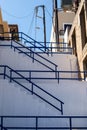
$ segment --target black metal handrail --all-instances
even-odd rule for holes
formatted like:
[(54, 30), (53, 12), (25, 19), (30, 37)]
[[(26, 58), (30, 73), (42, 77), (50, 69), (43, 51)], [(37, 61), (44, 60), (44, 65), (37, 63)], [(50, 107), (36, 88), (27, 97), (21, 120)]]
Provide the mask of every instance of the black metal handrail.
[[(45, 46), (41, 43), (43, 42), (39, 42), (30, 37), (26, 34), (22, 32), (20, 32), (18, 33), (22, 35), (18, 38), (22, 38), (21, 39), (22, 42), (24, 39), (24, 43), (27, 43), (28, 46), (32, 46), (34, 49), (35, 51), (38, 47), (39, 50), (47, 54), (49, 54), (49, 49)], [(31, 41), (30, 42), (30, 40), (31, 40)]]
[[(34, 51), (40, 50), (38, 51), (45, 53), (49, 55), (49, 48), (48, 48), (45, 46), (44, 46), (43, 42), (39, 42), (35, 40), (26, 34), (22, 32), (3, 32), (5, 33), (0, 33), (2, 36), (3, 34), (3, 38), (0, 39), (5, 40), (9, 40), (13, 39), (11, 40), (21, 41), (23, 45), (24, 44), (28, 44), (26, 45), (31, 48), (31, 47), (34, 48)], [(8, 37), (4, 35), (9, 34), (11, 35)]]
[[(66, 48), (66, 47), (47, 47), (49, 49), (49, 54), (53, 55), (53, 54), (72, 54), (72, 48), (70, 48), (68, 47)], [(44, 51), (39, 51), (39, 49), (43, 48), (44, 49), (44, 47), (33, 47), (31, 46), (29, 47), (27, 46), (27, 48), (31, 49), (31, 50), (37, 49), (37, 51), (36, 51), (38, 54), (42, 54), (45, 53)], [(53, 49), (62, 49), (62, 51), (52, 51)], [(9, 45), (8, 44), (6, 45), (6, 44), (4, 44), (3, 45), (1, 44), (0, 46), (8, 46), (9, 47), (10, 45)], [(29, 54), (29, 53), (32, 53), (28, 51), (24, 51), (25, 53)], [(66, 50), (67, 49), (71, 50), (71, 51), (63, 51), (63, 50)], [(17, 47), (21, 49), (25, 47)], [(19, 53), (23, 53), (23, 52), (19, 52)], [(40, 48), (38, 49), (38, 48)]]
[[(49, 50), (49, 54), (53, 55), (54, 54), (72, 54), (72, 48), (68, 47), (67, 48), (65, 47), (47, 47)], [(29, 48), (27, 45), (27, 48), (34, 49), (32, 50), (37, 49), (37, 53), (41, 53), (41, 54), (45, 52), (43, 51), (38, 51), (38, 50), (43, 48), (44, 50), (44, 47), (34, 47), (30, 46)], [(26, 51), (26, 53), (31, 53), (28, 51)], [(55, 51), (58, 50), (60, 51)], [(21, 48), (20, 46), (19, 48)], [(64, 50), (65, 50), (65, 51), (64, 52)], [(68, 50), (68, 51), (67, 52), (67, 50)], [(21, 52), (20, 51), (20, 53), (21, 53)]]
[[(47, 68), (53, 71), (56, 71), (57, 70), (57, 65), (51, 61), (38, 54), (37, 52), (33, 51), (31, 48), (27, 48), (28, 47), (20, 43), (20, 42), (11, 38), (11, 49), (13, 47), (15, 51), (15, 49), (18, 50), (20, 52), (26, 55), (26, 56), (28, 56), (28, 57), (32, 58), (33, 62), (34, 62), (34, 60), (41, 64)], [(46, 63), (44, 63), (39, 60), (35, 58), (35, 56), (38, 56), (39, 58), (43, 59), (45, 62), (47, 62), (47, 64)], [(24, 51), (23, 51), (23, 49), (21, 50), (21, 48), (20, 47), (22, 47), (31, 53), (29, 54)], [(18, 46), (17, 46), (13, 43), (13, 40)], [(52, 64), (54, 68), (52, 68)], [(21, 46), (19, 47), (19, 45)], [(47, 64), (49, 64), (47, 65)], [(49, 66), (51, 66), (49, 67)], [(8, 32), (9, 33), (9, 32)], [(9, 37), (8, 38), (9, 38)], [(13, 44), (14, 44), (14, 45)]]
[[(21, 74), (19, 73), (15, 70), (14, 70), (8, 66), (6, 65), (0, 65), (1, 68), (4, 68), (3, 72), (0, 73), (0, 75), (3, 75), (4, 80), (6, 77), (10, 79), (10, 82), (13, 81), (15, 82), (22, 87), (33, 94), (37, 96), (44, 101), (56, 109), (61, 112), (62, 115), (63, 113), (63, 105), (64, 103), (60, 100), (45, 90), (41, 88), (30, 80), (31, 79), (28, 79)], [(35, 92), (34, 91), (34, 87), (38, 89), (42, 92), (45, 92), (43, 93), (48, 95), (46, 96), (49, 96), (59, 103), (60, 103), (60, 108), (55, 106), (54, 104), (50, 102), (46, 99), (41, 96)], [(32, 84), (32, 86), (31, 90), (25, 86), (20, 83), (19, 81), (14, 79), (12, 75), (13, 75), (13, 73), (17, 75), (18, 76), (19, 76), (25, 80), (27, 81), (27, 82)], [(9, 73), (10, 74), (6, 73), (8, 68), (9, 72)]]
[[(21, 44), (16, 41), (15, 41), (17, 44), (21, 46), (25, 49), (29, 51), (30, 51), (30, 55), (25, 52), (18, 47), (17, 48), (14, 44), (13, 46), (13, 42), (11, 43), (11, 47), (15, 47), (13, 48), (16, 49), (23, 53), (29, 57), (33, 59), (33, 63), (34, 61), (34, 60), (43, 65), (44, 66), (49, 69), (53, 71), (57, 70), (57, 65), (51, 61), (47, 59), (35, 52), (25, 46)], [(44, 61), (51, 65), (53, 65), (54, 69), (51, 67), (50, 67), (39, 60), (35, 58), (35, 55), (44, 60), (46, 60)]]
[[(71, 130), (75, 129), (79, 130), (80, 129), (87, 129), (87, 116), (0, 116), (0, 120), (1, 120), (0, 126), (1, 130), (16, 129), (33, 129), (37, 130), (40, 129), (44, 129), (48, 130), (50, 129), (54, 130), (57, 129), (61, 129), (65, 130), (67, 129)], [(25, 119), (30, 122), (31, 121), (33, 121), (32, 126), (27, 124), (25, 121)], [(13, 123), (16, 121), (17, 123), (17, 119), (19, 124), (17, 126)], [(23, 121), (24, 119), (24, 126), (23, 126), (21, 121)], [(59, 119), (62, 122), (58, 123)], [(5, 119), (7, 123), (8, 122), (6, 126), (5, 121)], [(54, 122), (58, 122), (56, 123), (54, 125)], [(42, 123), (45, 122), (44, 124)], [(65, 123), (66, 121), (66, 125)]]
[[(49, 71), (43, 70), (45, 71), (41, 70), (16, 70), (16, 71), (25, 75), (27, 76), (24, 76), (28, 79), (33, 80), (31, 79), (36, 79), (43, 80), (41, 79), (46, 80), (58, 80), (58, 84), (60, 80), (79, 80), (83, 81), (84, 79), (84, 82), (87, 76), (87, 71), (56, 71), (52, 72), (54, 71)], [(83, 74), (83, 78), (79, 77), (80, 76), (74, 77), (72, 75), (73, 74), (78, 74), (78, 75), (82, 73)], [(47, 74), (48, 74), (51, 73), (52, 74), (51, 77), (47, 76)], [(54, 72), (58, 75), (56, 77), (54, 76), (53, 75)], [(17, 79), (22, 79), (19, 77), (15, 77), (14, 75), (14, 79), (19, 78)], [(66, 76), (66, 77), (64, 77), (60, 75), (62, 74), (66, 74), (65, 76)], [(70, 75), (71, 77), (68, 76), (69, 77), (67, 77), (67, 73), (68, 74), (72, 74)], [(39, 74), (39, 76), (37, 76), (38, 72)], [(45, 73), (45, 76), (42, 75)], [(33, 75), (34, 73), (34, 77)], [(36, 74), (36, 77), (35, 75)]]
[[(58, 50), (58, 49), (62, 49), (62, 51), (68, 49), (72, 50), (72, 48), (68, 46), (68, 47), (63, 47), (67, 45), (67, 43), (61, 43), (61, 42), (60, 43), (57, 43), (57, 42), (46, 42), (46, 46), (44, 46), (44, 42), (40, 41), (39, 42), (28, 36), (28, 35), (22, 32), (19, 32), (19, 34), (21, 34), (21, 37), (18, 37), (21, 38), (21, 40), (25, 40), (24, 43), (27, 43), (33, 46), (30, 47), (33, 48), (35, 50), (35, 49), (38, 49), (43, 52), (49, 54), (49, 52), (52, 52), (53, 49), (57, 49)], [(52, 44), (57, 44), (58, 46), (57, 47), (53, 47)], [(28, 41), (27, 39), (29, 39)], [(25, 38), (25, 37), (27, 37)], [(30, 40), (32, 40), (30, 41)]]
[[(40, 41), (39, 42), (30, 37), (26, 34), (22, 32), (15, 32), (13, 33), (18, 35), (18, 39), (24, 43), (24, 44), (27, 43), (27, 47), (29, 47), (33, 49), (35, 51), (36, 49), (37, 53), (39, 49), (41, 51), (38, 53), (45, 53), (49, 54), (52, 53), (50, 54), (61, 52), (62, 50), (62, 53), (67, 54), (65, 53), (69, 54), (73, 54), (72, 53), (73, 48), (69, 46), (67, 45), (69, 44), (62, 42), (64, 43), (58, 42), (60, 43), (54, 42), (46, 42), (46, 46), (44, 46), (44, 42)], [(3, 32), (5, 33), (0, 33), (1, 34), (7, 34), (7, 33), (12, 35), (12, 33), (10, 32)], [(53, 47), (52, 44), (56, 44), (55, 45), (57, 44), (59, 46)], [(4, 36), (5, 39), (11, 39), (11, 37), (6, 37)], [(60, 50), (57, 52), (52, 51), (55, 49), (56, 50)], [(14, 37), (13, 39), (15, 39)], [(69, 51), (70, 49), (70, 53)]]
[[(35, 40), (32, 38), (31, 37), (24, 33), (23, 32), (4, 32), (4, 33), (0, 33), (4, 37), (1, 37), (1, 40), (10, 40), (13, 39), (14, 40), (14, 39), (18, 41), (22, 41), (22, 43), (24, 43), (24, 44), (27, 43), (27, 45), (32, 46), (33, 47), (36, 48), (36, 47), (42, 47), (42, 48), (38, 48), (41, 51), (48, 54), (47, 52), (49, 52), (49, 50), (48, 50), (49, 49), (44, 46), (44, 44), (42, 44), (42, 42), (39, 42)], [(6, 34), (10, 34), (10, 36), (9, 37), (6, 36)], [(42, 49), (43, 48), (43, 49)], [(35, 49), (34, 49), (35, 50)], [(46, 51), (45, 51), (46, 50)]]
[[(66, 53), (72, 54), (72, 49), (74, 49), (69, 46), (68, 45), (67, 43), (63, 43), (59, 42), (60, 43), (54, 42), (46, 42), (46, 46), (45, 47), (44, 42), (40, 41), (39, 42), (32, 38), (26, 34), (22, 32), (3, 32), (5, 33), (0, 33), (3, 37), (4, 38), (0, 38), (4, 40), (5, 38), (5, 40), (9, 40), (13, 39), (13, 40), (17, 39), (18, 42), (18, 40), (23, 42), (21, 43), (24, 44), (22, 43), (27, 44), (27, 46), (33, 49), (35, 50), (33, 51), (38, 51), (39, 50), (41, 52), (45, 53), (49, 55), (51, 52), (51, 54), (55, 52), (52, 50), (56, 49), (54, 50), (60, 50), (57, 52), (61, 51), (59, 52), (63, 51), (62, 52), (69, 50), (68, 51), (70, 50), (71, 51)], [(5, 34), (10, 34), (9, 38), (8, 36), (7, 38)], [(52, 44), (59, 45), (55, 47), (54, 46), (53, 48)]]

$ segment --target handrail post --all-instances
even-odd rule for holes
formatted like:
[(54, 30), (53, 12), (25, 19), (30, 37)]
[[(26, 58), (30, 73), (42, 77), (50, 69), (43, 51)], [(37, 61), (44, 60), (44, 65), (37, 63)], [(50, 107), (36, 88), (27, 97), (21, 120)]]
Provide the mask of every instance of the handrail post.
[(70, 116), (69, 120), (70, 126), (70, 130), (72, 130), (72, 118)]
[(38, 117), (36, 117), (36, 130), (38, 130)]
[(33, 82), (32, 85), (31, 92), (33, 96)]
[(31, 82), (31, 71), (29, 71), (29, 79)]
[(10, 70), (10, 83), (12, 80), (12, 70)]
[(57, 79), (57, 66), (55, 64), (55, 76)]
[(61, 113), (63, 116), (63, 105), (61, 101)]
[(58, 78), (57, 76), (58, 80), (58, 85), (59, 83), (59, 70), (58, 73)]
[(6, 70), (6, 66), (4, 66), (4, 78), (5, 80)]
[(1, 130), (3, 130), (3, 117), (1, 115)]
[(33, 53), (33, 64), (34, 62), (34, 51)]
[(46, 41), (45, 43), (45, 53), (46, 51)]

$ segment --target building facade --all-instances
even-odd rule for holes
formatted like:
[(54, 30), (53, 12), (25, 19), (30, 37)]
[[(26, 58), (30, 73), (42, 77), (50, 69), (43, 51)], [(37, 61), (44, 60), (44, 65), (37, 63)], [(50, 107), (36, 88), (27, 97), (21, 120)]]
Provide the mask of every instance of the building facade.
[[(72, 54), (73, 54), (77, 57), (78, 63), (78, 70), (81, 71), (87, 71), (87, 1), (85, 0), (73, 0), (72, 3), (72, 9), (70, 5), (68, 6), (63, 5), (65, 6), (64, 7), (62, 11), (58, 11), (58, 19), (59, 29), (58, 27), (59, 33), (59, 43), (67, 43), (70, 48), (71, 46), (72, 50)], [(52, 26), (51, 39), (50, 41), (53, 42), (55, 42), (55, 26), (56, 25)], [(53, 43), (52, 46), (53, 47), (57, 47), (57, 43)], [(84, 72), (83, 74), (79, 74), (80, 77), (84, 77)], [(58, 51), (57, 49), (55, 50), (55, 49), (52, 51)], [(63, 3), (65, 4), (67, 3)], [(65, 8), (66, 7), (68, 8)]]
[[(62, 46), (63, 48), (63, 43), (66, 43), (67, 45), (68, 39), (68, 34), (73, 22), (75, 15), (75, 13), (73, 11), (69, 10), (59, 10), (58, 13), (58, 28), (59, 26), (58, 30), (59, 34), (58, 33), (59, 37), (59, 42), (56, 42), (56, 38), (55, 25), (55, 19), (53, 19), (53, 23), (52, 27), (51, 36), (50, 42), (52, 42), (52, 47)], [(53, 49), (54, 52), (58, 51), (58, 49)], [(60, 44), (62, 45), (59, 45)]]
[(6, 33), (5, 35), (4, 32), (9, 32), (9, 30), (8, 23), (5, 21), (3, 21), (1, 9), (0, 10), (0, 38), (3, 39), (5, 37), (9, 37), (9, 34)]
[(2, 40), (11, 38), (11, 33), (14, 32), (15, 33), (14, 36), (15, 34), (15, 39), (18, 40), (18, 25), (16, 24), (8, 24), (8, 22), (4, 21), (2, 17), (2, 13), (0, 8), (0, 39)]
[[(73, 22), (72, 27), (69, 34), (69, 44), (73, 49), (73, 54), (77, 56), (78, 62), (78, 67), (80, 71), (87, 71), (87, 1), (85, 0), (81, 0), (79, 3), (78, 9), (77, 9), (75, 17)], [(82, 77), (83, 77), (83, 74), (79, 75)]]

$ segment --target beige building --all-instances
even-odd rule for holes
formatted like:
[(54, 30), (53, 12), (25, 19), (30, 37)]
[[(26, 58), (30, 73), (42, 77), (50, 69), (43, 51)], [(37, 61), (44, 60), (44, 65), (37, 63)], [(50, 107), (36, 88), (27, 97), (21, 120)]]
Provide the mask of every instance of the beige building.
[(8, 23), (5, 21), (3, 21), (1, 9), (0, 10), (0, 36), (3, 40), (3, 37), (8, 37), (10, 35), (8, 34), (1, 34), (5, 32), (9, 32), (9, 30)]
[[(77, 56), (78, 62), (78, 67), (80, 71), (84, 71), (86, 70), (87, 72), (87, 1), (85, 0), (81, 0), (79, 3), (78, 9), (77, 9), (75, 17), (73, 22), (72, 27), (69, 34), (69, 44), (72, 48), (73, 46), (73, 54)], [(83, 77), (83, 74), (80, 74), (81, 77)]]
[(64, 35), (67, 27), (70, 28), (71, 28), (75, 15), (75, 13), (71, 11), (59, 11), (58, 14), (58, 20), (59, 24), (58, 22), (59, 26), (59, 42), (64, 42)]
[[(7, 39), (11, 37), (11, 32), (14, 32), (12, 31), (17, 32), (18, 32), (18, 25), (16, 24), (9, 24), (5, 21), (3, 21), (1, 9), (0, 7), (0, 39), (2, 40)], [(18, 40), (18, 33), (13, 34), (16, 36), (15, 39)], [(8, 34), (8, 32), (9, 32), (9, 33)], [(7, 38), (6, 39), (6, 37), (7, 37)]]
[[(72, 53), (73, 54), (77, 57), (78, 63), (78, 70), (83, 71), (87, 71), (87, 0), (73, 0), (72, 7), (73, 8), (69, 8), (69, 10), (64, 8), (63, 11), (59, 11), (58, 14), (59, 33), (59, 42), (62, 43), (60, 42), (64, 43), (68, 43), (68, 46), (72, 48), (73, 48)], [(52, 28), (51, 36), (51, 40), (49, 41), (54, 42), (55, 42), (55, 24)], [(53, 47), (57, 47), (57, 45), (53, 43), (52, 46)], [(82, 73), (78, 76), (83, 77), (84, 74)], [(57, 48), (56, 51), (58, 51)], [(55, 51), (54, 49), (53, 51)]]
[[(66, 31), (67, 27), (69, 31), (71, 27), (75, 16), (75, 13), (73, 11), (69, 10), (59, 10), (58, 13), (58, 25), (59, 29), (58, 27), (59, 33), (59, 43), (54, 43), (56, 42), (56, 38), (55, 25), (55, 19), (53, 19), (53, 23), (52, 27), (51, 36), (50, 42), (52, 42), (52, 45), (51, 46), (56, 48), (51, 50), (53, 50), (53, 52), (56, 52), (60, 49), (56, 49), (57, 46), (63, 47), (63, 43), (66, 43), (66, 45), (68, 41), (67, 37), (68, 39), (68, 33), (70, 32)], [(60, 46), (59, 44), (60, 42)]]

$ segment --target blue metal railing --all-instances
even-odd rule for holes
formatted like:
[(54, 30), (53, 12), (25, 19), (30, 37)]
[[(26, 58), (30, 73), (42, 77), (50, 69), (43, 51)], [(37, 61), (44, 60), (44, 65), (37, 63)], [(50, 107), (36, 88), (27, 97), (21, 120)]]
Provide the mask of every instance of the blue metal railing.
[[(29, 130), (33, 129), (37, 130), (39, 129), (43, 129), (50, 130), (48, 129), (56, 130), (54, 129), (58, 130), (62, 129), (63, 130), (67, 130), (65, 129), (71, 130), (75, 129), (78, 130), (82, 129), (87, 130), (87, 116), (0, 116), (0, 120), (1, 120), (0, 126), (1, 130), (18, 129), (29, 129)], [(28, 123), (31, 122), (32, 122), (32, 125)], [(7, 123), (7, 124), (5, 123), (6, 121)], [(16, 125), (15, 123), (16, 121)]]
[[(19, 52), (22, 52), (24, 54), (29, 57), (32, 58), (33, 61), (34, 63), (34, 59), (36, 61), (47, 68), (53, 71), (57, 70), (57, 65), (56, 64), (45, 58), (37, 53), (31, 50), (32, 50), (17, 42), (16, 40), (15, 43), (16, 43), (21, 46), (23, 47), (22, 50), (20, 48), (14, 45), (13, 45), (14, 43), (13, 42), (11, 42), (11, 47), (14, 47), (14, 49), (18, 50)], [(38, 59), (39, 59), (35, 58), (35, 54), (37, 57), (41, 58), (41, 60), (44, 60), (44, 62), (46, 62), (46, 63), (44, 63)], [(30, 54), (27, 54), (25, 51), (23, 51), (23, 48), (27, 50), (30, 51)], [(49, 67), (49, 66), (51, 66)], [(54, 66), (52, 67), (52, 66)], [(54, 68), (53, 68), (54, 67)]]
[[(29, 48), (28, 47), (20, 43), (19, 41), (16, 40), (14, 40), (14, 42), (13, 42), (13, 40), (11, 40), (11, 45), (9, 45), (9, 46), (11, 46), (11, 48), (14, 48), (14, 50), (18, 50), (19, 51), (19, 53), (22, 53), (29, 57), (32, 58), (33, 62), (36, 61), (42, 65), (51, 70), (51, 71), (57, 71), (57, 65), (51, 61), (49, 60), (40, 55), (37, 52), (34, 51), (31, 48)], [(40, 58), (39, 59), (35, 58), (35, 56)], [(0, 45), (0, 46), (6, 46), (6, 45)], [(27, 50), (29, 53), (26, 53)], [(21, 46), (22, 48), (20, 48)], [(43, 61), (41, 61), (42, 59)], [(9, 37), (6, 37), (9, 38)], [(14, 42), (16, 42), (14, 43)], [(8, 46), (8, 45), (7, 45)], [(24, 50), (23, 49), (24, 49)]]
[[(33, 49), (33, 50), (38, 52), (39, 49), (40, 51), (41, 52), (49, 54), (51, 53), (52, 54), (54, 50), (58, 50), (56, 51), (60, 50), (58, 51), (63, 52), (65, 51), (65, 53), (73, 54), (72, 53), (72, 48), (67, 45), (69, 44), (63, 43), (50, 42), (46, 42), (46, 46), (44, 46), (44, 42), (41, 41), (39, 42), (30, 37), (26, 34), (22, 32), (19, 32), (19, 36), (20, 40), (27, 44), (27, 46), (28, 46)], [(54, 47), (53, 46), (54, 44), (58, 46)]]
[[(42, 45), (42, 43), (37, 41), (30, 37), (26, 34), (22, 32), (3, 32), (5, 33), (0, 33), (3, 37), (0, 37), (2, 41), (3, 40), (11, 40), (12, 39), (13, 40), (22, 41), (22, 44), (26, 44), (30, 47), (34, 47), (34, 51), (37, 47), (42, 47), (37, 49), (43, 52), (49, 54), (46, 52), (49, 52), (48, 48), (45, 47), (43, 43)], [(9, 35), (9, 37), (5, 36), (8, 35)]]
[[(84, 80), (85, 82), (87, 75), (87, 71), (56, 71), (55, 73), (57, 74), (56, 78), (53, 74), (54, 72), (53, 71), (49, 71), (43, 70), (45, 71), (39, 70), (16, 70), (17, 72), (23, 75), (28, 79), (32, 80), (32, 79), (47, 80), (58, 80), (58, 84), (60, 80), (76, 80), (83, 81)], [(83, 74), (83, 78), (79, 77), (79, 74)], [(20, 79), (22, 78), (18, 77), (15, 77), (14, 75), (14, 79), (17, 79), (15, 78)], [(74, 73), (75, 75), (73, 75)], [(76, 77), (74, 76), (76, 75)]]
[(34, 51), (40, 50), (41, 52), (49, 54), (49, 49), (45, 46), (44, 45), (42, 42), (39, 42), (30, 37), (26, 34), (22, 32), (19, 32), (19, 37), (23, 43), (28, 44), (26, 45), (32, 48), (33, 48)]
[[(52, 56), (53, 52), (54, 54), (57, 53), (68, 54), (72, 54), (72, 52), (73, 48), (68, 45), (68, 43), (62, 43), (50, 42), (46, 42), (46, 46), (45, 47), (44, 42), (40, 41), (39, 42), (30, 37), (26, 34), (22, 32), (14, 32), (15, 35), (17, 35), (17, 37), (16, 39), (14, 35), (14, 39), (13, 37), (10, 37), (14, 34), (13, 33), (9, 32), (3, 32), (5, 33), (0, 33), (2, 35), (4, 35), (3, 40), (12, 40), (10, 39), (16, 40), (17, 38), (17, 41), (21, 41), (23, 45), (24, 44), (28, 46), (26, 47), (28, 47), (39, 53), (45, 53), (49, 55), (50, 53)], [(6, 37), (6, 34), (9, 34), (9, 37)], [(55, 47), (53, 46), (56, 45)]]
[[(5, 33), (0, 33), (0, 34), (4, 36), (2, 39), (9, 40), (13, 39), (14, 40), (18, 39), (16, 40), (19, 41), (17, 40), (22, 41), (22, 44), (26, 44), (27, 46), (28, 47), (32, 49), (34, 49), (32, 50), (40, 53), (45, 53), (49, 55), (50, 54), (57, 53), (61, 53), (61, 52), (65, 54), (67, 53), (68, 54), (72, 54), (72, 52), (73, 48), (72, 48), (66, 43), (62, 43), (50, 42), (46, 42), (46, 46), (45, 47), (44, 42), (40, 41), (39, 42), (30, 37), (26, 34), (22, 32), (13, 32), (15, 33), (9, 32), (3, 32)], [(7, 34), (11, 35), (8, 37), (6, 37), (6, 33)], [(14, 33), (14, 38), (13, 36)], [(16, 37), (17, 35), (17, 39)]]
[[(1, 71), (0, 75), (3, 75), (4, 80), (6, 77), (10, 79), (10, 82), (13, 81), (19, 85), (26, 90), (30, 92), (38, 97), (53, 107), (57, 110), (61, 112), (62, 115), (63, 113), (63, 105), (64, 103), (60, 100), (45, 90), (41, 88), (30, 80), (31, 79), (28, 79), (21, 74), (19, 73), (15, 70), (14, 70), (8, 66), (2, 65), (0, 65), (0, 68), (3, 68), (3, 71)], [(19, 81), (15, 79), (14, 79), (12, 75), (13, 75), (13, 73), (17, 75), (17, 78), (19, 76), (29, 83), (33, 84), (32, 85), (32, 88), (30, 89), (28, 88)], [(43, 98), (44, 95), (44, 93), (46, 97), (46, 95), (53, 99), (55, 100), (53, 101), (56, 101), (59, 105), (60, 103), (60, 107), (57, 106), (57, 103), (55, 106), (53, 103), (49, 101), (44, 97)], [(34, 88), (35, 88), (42, 92), (43, 92), (43, 97), (42, 94), (41, 96), (39, 91), (39, 94), (35, 91), (34, 92)]]
[[(49, 50), (48, 56), (50, 53), (51, 55), (56, 54), (72, 54), (72, 48), (68, 47), (62, 47), (58, 46), (60, 47), (47, 47)], [(37, 51), (35, 52), (40, 53), (42, 54), (46, 52), (40, 51), (38, 50), (42, 48), (44, 49), (44, 47), (35, 47), (29, 46), (31, 47), (27, 46), (27, 48), (31, 48), (32, 50), (36, 49)], [(26, 53), (29, 53), (29, 51), (26, 51)], [(55, 51), (58, 50), (60, 51)], [(49, 44), (50, 44), (50, 43), (49, 42)]]

